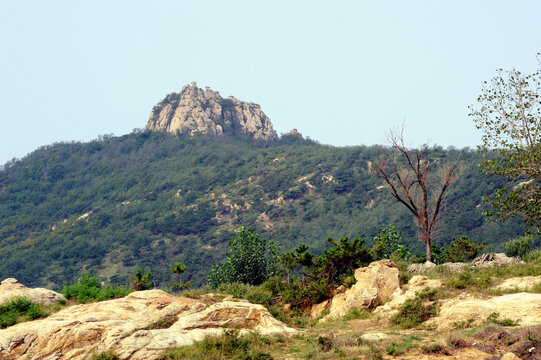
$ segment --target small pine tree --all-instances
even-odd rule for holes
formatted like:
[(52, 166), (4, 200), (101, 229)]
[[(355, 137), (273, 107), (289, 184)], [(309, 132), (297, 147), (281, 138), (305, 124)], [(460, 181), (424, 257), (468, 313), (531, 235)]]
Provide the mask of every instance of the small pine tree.
[(193, 282), (189, 281), (184, 284), (182, 284), (182, 275), (187, 269), (186, 265), (178, 262), (171, 266), (171, 272), (174, 274), (178, 274), (179, 279), (179, 283), (168, 282), (169, 285), (173, 288), (175, 288), (179, 290), (179, 292), (190, 287), (191, 286)]
[(129, 275), (130, 286), (135, 290), (137, 291), (148, 290), (154, 287), (154, 281), (151, 280), (152, 276), (151, 272), (149, 271), (146, 275), (142, 276), (142, 270), (139, 268), (136, 273), (135, 276)]

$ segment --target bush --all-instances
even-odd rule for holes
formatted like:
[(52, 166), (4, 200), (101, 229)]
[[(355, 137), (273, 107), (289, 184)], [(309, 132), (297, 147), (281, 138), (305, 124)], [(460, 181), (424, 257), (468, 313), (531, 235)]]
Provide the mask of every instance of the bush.
[(26, 320), (32, 320), (45, 317), (50, 314), (44, 310), (43, 306), (24, 297), (19, 297), (8, 301), (0, 305), (0, 328), (4, 328)]
[(475, 259), (479, 252), (483, 250), (485, 243), (478, 243), (474, 240), (469, 240), (468, 236), (464, 236), (456, 239), (453, 239), (448, 248), (444, 250), (445, 258), (446, 262), (467, 262)]
[(94, 276), (87, 274), (85, 274), (72, 284), (64, 283), (64, 287), (61, 293), (68, 299), (74, 299), (81, 303), (86, 303), (94, 301), (101, 301), (116, 298), (124, 297), (133, 291), (133, 290), (123, 286), (102, 286), (100, 281)]
[(507, 256), (518, 256), (522, 258), (527, 254), (531, 252), (533, 247), (533, 239), (529, 237), (525, 237), (523, 238), (510, 241), (504, 244), (504, 250)]

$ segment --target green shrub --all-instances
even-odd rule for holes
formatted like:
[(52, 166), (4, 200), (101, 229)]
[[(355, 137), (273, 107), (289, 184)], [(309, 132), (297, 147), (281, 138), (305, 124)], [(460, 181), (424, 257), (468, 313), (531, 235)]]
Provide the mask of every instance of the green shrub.
[(507, 256), (518, 256), (523, 258), (525, 255), (532, 251), (534, 240), (530, 237), (524, 237), (524, 238), (513, 240), (508, 242), (504, 245), (504, 249)]
[(401, 355), (403, 354), (410, 349), (418, 346), (418, 342), (420, 338), (414, 335), (410, 335), (406, 337), (405, 337), (402, 342), (392, 342), (390, 346), (386, 349), (387, 353), (394, 356)]
[(92, 354), (89, 360), (118, 360), (120, 359), (114, 352), (110, 351), (105, 351), (107, 352), (103, 352)]
[(499, 319), (500, 314), (496, 312), (490, 314), (487, 318), (486, 323), (493, 323), (502, 326), (518, 326), (519, 324), (514, 321), (510, 319)]
[(448, 248), (444, 250), (445, 261), (450, 262), (467, 262), (475, 259), (479, 252), (483, 250), (485, 243), (478, 243), (474, 240), (469, 240), (468, 236), (464, 236), (456, 239), (453, 239)]
[(414, 296), (414, 298), (407, 299), (401, 307), (399, 313), (390, 320), (403, 328), (411, 328), (417, 326), (423, 322), (436, 315), (437, 315), (437, 307), (434, 301), (436, 300), (437, 290), (426, 288)]
[(44, 308), (43, 306), (24, 297), (19, 297), (8, 301), (0, 305), (0, 328), (4, 328), (15, 324), (19, 322), (41, 318), (48, 316), (49, 314)]
[(370, 312), (364, 309), (362, 310), (357, 309), (359, 308), (350, 308), (348, 312), (344, 315), (342, 319), (345, 321), (348, 321), (356, 319), (365, 319), (369, 317), (370, 316)]
[(74, 299), (81, 303), (86, 303), (94, 301), (101, 301), (109, 299), (118, 298), (125, 296), (134, 290), (121, 286), (102, 286), (100, 280), (95, 277), (88, 274), (84, 274), (75, 282), (71, 284), (65, 283), (62, 293), (67, 299)]

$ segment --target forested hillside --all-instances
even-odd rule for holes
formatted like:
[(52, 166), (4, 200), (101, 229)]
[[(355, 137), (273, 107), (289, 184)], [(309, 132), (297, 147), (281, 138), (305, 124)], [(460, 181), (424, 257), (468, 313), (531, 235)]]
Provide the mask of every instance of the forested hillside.
[[(388, 149), (380, 146), (331, 147), (306, 140), (297, 134), (284, 135), (279, 140), (263, 141), (241, 135), (225, 136), (198, 135), (194, 137), (169, 135), (162, 132), (142, 131), (119, 137), (105, 136), (89, 143), (61, 143), (40, 148), (21, 160), (7, 163), (0, 172), (0, 278), (15, 277), (27, 285), (60, 285), (86, 271), (93, 271), (114, 283), (125, 283), (128, 273), (133, 274), (138, 267), (152, 271), (158, 285), (170, 279), (169, 265), (178, 260), (187, 264), (186, 280), (202, 283), (212, 264), (223, 259), (229, 239), (240, 226), (252, 227), (265, 238), (274, 240), (287, 250), (304, 242), (317, 254), (327, 246), (327, 237), (365, 237), (368, 243), (383, 228), (394, 223), (410, 241), (410, 249), (422, 253), (423, 245), (415, 239), (416, 229), (407, 210), (390, 197), (379, 178), (375, 176), (374, 161), (388, 154)], [(449, 191), (446, 201), (448, 206), (436, 244), (448, 244), (452, 239), (463, 235), (487, 243), (486, 250), (497, 248), (502, 243), (520, 235), (525, 230), (517, 220), (505, 224), (487, 223), (482, 213), (481, 195), (492, 193), (499, 185), (499, 179), (481, 174), (477, 167), (482, 158), (474, 151), (432, 147), (428, 154), (438, 166), (459, 159), (461, 175)]]

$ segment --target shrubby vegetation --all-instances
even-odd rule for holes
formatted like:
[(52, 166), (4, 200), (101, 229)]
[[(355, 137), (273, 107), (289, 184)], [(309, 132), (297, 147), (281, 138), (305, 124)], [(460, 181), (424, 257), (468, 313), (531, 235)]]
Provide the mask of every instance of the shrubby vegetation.
[[(399, 208), (393, 199), (380, 186), (382, 181), (374, 176), (373, 159), (388, 155), (388, 149), (380, 146), (333, 147), (321, 145), (294, 135), (284, 136), (280, 141), (267, 143), (244, 137), (173, 136), (158, 132), (142, 131), (119, 137), (105, 136), (87, 143), (60, 143), (41, 148), (19, 161), (8, 162), (0, 172), (0, 277), (14, 277), (31, 287), (53, 281), (59, 288), (64, 281), (72, 282), (81, 275), (81, 269), (95, 270), (97, 275), (114, 284), (124, 284), (127, 276), (139, 269), (151, 270), (157, 287), (179, 278), (169, 270), (170, 264), (179, 261), (189, 268), (182, 278), (199, 286), (204, 283), (210, 265), (224, 261), (228, 241), (240, 226), (252, 227), (264, 238), (274, 240), (286, 252), (305, 242), (314, 255), (321, 255), (327, 246), (327, 237), (367, 238), (365, 245), (370, 247), (381, 229), (392, 223), (402, 230), (402, 238), (409, 241), (417, 235), (407, 210)], [(431, 147), (426, 155), (442, 164), (458, 157), (464, 173), (448, 193), (446, 218), (439, 237), (433, 238), (436, 245), (447, 246), (456, 233), (486, 242), (485, 250), (490, 251), (523, 233), (524, 229), (517, 219), (506, 225), (485, 222), (479, 202), (482, 195), (491, 194), (499, 186), (500, 177), (480, 175), (477, 166), (482, 157), (474, 151)], [(410, 241), (410, 253), (420, 253), (423, 244), (417, 241)]]
[(41, 318), (48, 316), (50, 312), (44, 306), (23, 297), (19, 297), (0, 304), (0, 328), (4, 328), (15, 324), (19, 322)]
[(69, 284), (65, 283), (62, 292), (66, 299), (73, 299), (80, 303), (86, 303), (96, 301), (100, 301), (122, 297), (133, 291), (132, 289), (124, 286), (103, 286), (100, 280), (89, 274), (85, 274), (73, 283)]

